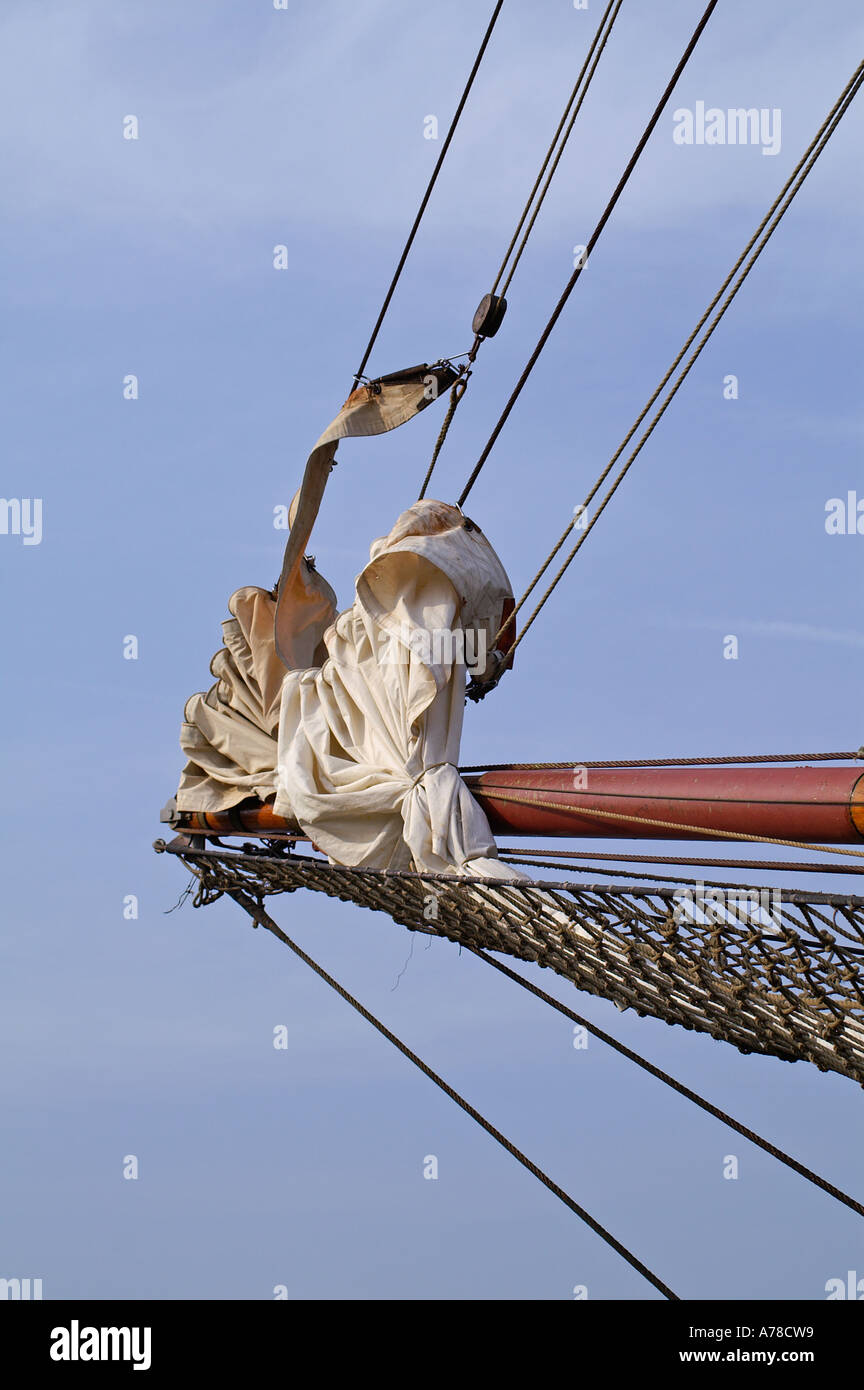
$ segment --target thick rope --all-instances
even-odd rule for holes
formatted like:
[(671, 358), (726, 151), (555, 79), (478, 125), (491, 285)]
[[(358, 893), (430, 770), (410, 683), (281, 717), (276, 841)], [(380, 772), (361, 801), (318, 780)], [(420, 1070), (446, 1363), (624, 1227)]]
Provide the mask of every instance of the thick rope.
[[(864, 874), (864, 869), (818, 862), (779, 861), (647, 855), (631, 855), (539, 848), (528, 848), (499, 847), (499, 856), (510, 862), (528, 862), (511, 858), (513, 856), (529, 854), (536, 859), (556, 858), (566, 861), (559, 867), (581, 871), (578, 865), (569, 863), (570, 859), (627, 863), (679, 865), (697, 867), (754, 869), (768, 871), (799, 872), (852, 875)], [(558, 867), (557, 865), (537, 864), (538, 867)]]
[[(631, 884), (636, 875), (631, 871), (609, 869), (607, 865), (593, 864), (549, 863), (543, 860), (509, 855), (503, 859), (506, 863), (557, 871), (590, 874), (601, 873), (605, 876), (628, 880)], [(640, 883), (644, 880), (661, 883), (669, 883), (702, 887), (712, 887), (745, 891), (750, 890), (750, 885), (701, 878), (697, 880), (690, 879), (677, 875), (673, 876), (642, 871), (638, 876)], [(531, 854), (527, 849), (524, 854)]]
[[(492, 287), (492, 294), (498, 293), (498, 285), (507, 270), (507, 277), (499, 292), (502, 297), (506, 294), (568, 141), (621, 6), (623, 0), (609, 0), (593, 38), (584, 62), (509, 245)], [(554, 152), (568, 116), (571, 111), (570, 120), (534, 209), (529, 223), (509, 270), (508, 263)]]
[[(502, 297), (506, 294), (569, 138), (623, 0), (609, 0), (557, 128), (495, 279), (491, 293), (495, 294), (539, 188), (569, 114), (570, 121), (515, 257), (500, 292)], [(454, 387), (449, 406), (418, 496), (424, 498), (458, 404), (464, 394), (470, 372)], [(469, 362), (474, 363), (484, 339), (477, 335), (468, 356)], [(610, 12), (612, 17), (605, 28)]]
[(537, 807), (565, 812), (570, 815), (594, 817), (681, 831), (689, 835), (696, 833), (712, 839), (719, 838), (769, 844), (853, 857), (864, 859), (864, 851), (738, 832), (724, 831), (718, 829), (639, 816), (625, 812), (605, 811), (576, 804), (564, 804), (536, 798), (522, 798), (501, 794), (498, 789), (484, 786), (471, 788), (474, 795), (481, 795), (482, 799), (508, 802), (525, 807)]
[(231, 897), (260, 925), (264, 927), (288, 947), (452, 1100), (484, 1129), (512, 1156), (669, 1300), (679, 1301), (678, 1296), (647, 1267), (536, 1165), (410, 1049), (279, 928), (260, 903), (239, 890), (228, 890)]
[(468, 946), (473, 953), (544, 1002), (656, 1078), (683, 1096), (822, 1190), (860, 1215), (864, 1217), (864, 1206), (859, 1202), (808, 1168), (712, 1103), (617, 1040), (519, 974), (478, 947)]
[(472, 773), (506, 771), (562, 770), (570, 768), (603, 769), (622, 769), (646, 767), (678, 767), (785, 762), (864, 760), (864, 746), (855, 751), (822, 753), (806, 753), (767, 755), (728, 755), (703, 757), (586, 761), (575, 759), (559, 762), (510, 763), (461, 766), (458, 770), (463, 773)]
[(439, 455), (455, 413), (457, 407), (467, 386), (467, 382), (470, 372), (456, 382), (451, 390), (448, 406), (433, 452), (425, 477), (418, 495), (419, 499), (424, 499)]
[(488, 441), (458, 500), (460, 507), (464, 504), (511, 411), (543, 349), (581, 274), (583, 269), (635, 167), (716, 5), (718, 0), (710, 0), (651, 117), (606, 207), (587, 244), (585, 255), (571, 276)]
[[(855, 96), (864, 78), (864, 63), (861, 63), (759, 226), (646, 405), (590, 491), (587, 497), (517, 604), (513, 615), (518, 613), (573, 529), (581, 519), (626, 446), (667, 384), (729, 285), (731, 289), (635, 447), (623, 465), (573, 548), (547, 588), (505, 656), (505, 661), (512, 657), (578, 552), (644, 446), (648, 441), (698, 358), (755, 264)], [(755, 250), (745, 266), (744, 261), (755, 245)]]
[(381, 327), (442, 166), (491, 36), (503, 5), (503, 0), (498, 0), (481, 44), (438, 158), (386, 295), (370, 338), (354, 378), (355, 384), (361, 377)]

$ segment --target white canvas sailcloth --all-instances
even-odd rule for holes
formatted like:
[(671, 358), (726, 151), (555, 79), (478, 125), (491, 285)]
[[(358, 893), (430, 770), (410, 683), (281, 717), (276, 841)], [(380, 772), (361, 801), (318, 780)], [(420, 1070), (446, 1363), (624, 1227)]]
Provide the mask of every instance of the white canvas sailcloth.
[(292, 529), (278, 594), (251, 586), (237, 591), (228, 602), (233, 617), (223, 625), (225, 645), (210, 664), (217, 684), (188, 701), (180, 741), (188, 759), (176, 797), (179, 810), (225, 810), (250, 796), (275, 800), (275, 811), (295, 821), (333, 861), (347, 866), (460, 872), (507, 878), (525, 877), (499, 861), (486, 817), (457, 774), (467, 674), (483, 674), (512, 593), (505, 571), (487, 538), (455, 507), (436, 501), (420, 501), (401, 515), (389, 534), (372, 545), (369, 562), (357, 579), (354, 604), (337, 617), (335, 594), (303, 554), (332, 463), (336, 439), (351, 433), (379, 433), (422, 409), (419, 387), (413, 386), (413, 407), (402, 384), (388, 402), (386, 386), (374, 397), (372, 414), (352, 397), (315, 447), (292, 511)]

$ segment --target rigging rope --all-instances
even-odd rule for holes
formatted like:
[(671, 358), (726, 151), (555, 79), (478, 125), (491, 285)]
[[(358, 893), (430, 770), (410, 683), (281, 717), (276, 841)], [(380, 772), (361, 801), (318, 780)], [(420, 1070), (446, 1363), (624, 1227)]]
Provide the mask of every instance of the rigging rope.
[(471, 373), (469, 372), (455, 383), (451, 390), (449, 404), (433, 452), (429, 466), (418, 495), (419, 500), (425, 498), (427, 488), (431, 479), (436, 463), (457, 407), (467, 386), (467, 380)]
[(462, 506), (467, 498), (507, 419), (566, 304), (572, 291), (581, 275), (582, 271), (635, 167), (716, 5), (718, 0), (710, 0), (655, 109), (606, 207), (587, 244), (585, 254), (571, 276), (488, 441), (458, 500), (458, 505)]
[(819, 753), (740, 755), (676, 758), (584, 761), (577, 759), (560, 762), (547, 762), (488, 764), (459, 766), (460, 773), (475, 773), (505, 771), (565, 770), (570, 768), (623, 769), (646, 767), (678, 767), (722, 765), (741, 763), (798, 762), (856, 760), (864, 760), (864, 746), (855, 751)]
[(502, 795), (498, 788), (482, 787), (483, 800), (496, 800), (528, 807), (539, 807), (568, 813), (641, 824), (662, 828), (684, 831), (689, 836), (695, 833), (712, 839), (721, 838), (799, 848), (864, 859), (864, 851), (739, 832), (725, 831), (718, 829), (639, 816), (625, 812), (612, 812), (578, 805), (574, 806), (532, 797), (527, 799)]
[[(776, 861), (628, 854), (630, 855), (540, 848), (529, 848), (499, 847), (499, 856), (511, 861), (510, 856), (529, 854), (546, 859), (552, 857), (567, 861), (576, 860), (608, 861), (612, 862), (681, 865), (699, 867), (756, 869), (769, 871), (814, 872), (829, 874), (864, 874), (864, 869), (818, 862)], [(566, 863), (560, 867), (571, 867), (578, 871), (578, 865)], [(544, 864), (537, 867), (559, 867)]]
[(442, 166), (487, 46), (503, 5), (503, 0), (498, 0), (473, 65), (449, 129), (409, 234), (368, 343), (354, 378), (354, 386), (362, 375), (381, 327)]
[[(759, 226), (646, 405), (603, 471), (515, 608), (513, 616), (518, 613), (573, 529), (584, 517), (589, 505), (651, 408), (658, 398), (730, 284), (732, 287), (635, 447), (623, 465), (582, 533), (502, 660), (502, 664), (511, 659), (517, 647), (529, 630), (666, 411), (767, 244), (769, 240), (864, 81), (864, 61), (858, 67)], [(750, 260), (744, 263), (752, 249)]]
[(264, 909), (262, 904), (240, 890), (232, 889), (227, 892), (256, 923), (264, 927), (288, 947), (452, 1100), (484, 1129), (512, 1156), (669, 1300), (679, 1301), (678, 1296), (646, 1266), (549, 1177), (420, 1058), (278, 927), (276, 923)]
[[(506, 294), (548, 191), (610, 34), (623, 0), (610, 0), (599, 24), (574, 87), (505, 255), (490, 292), (495, 294), (506, 269), (508, 274), (500, 291), (502, 298)], [(552, 158), (554, 149), (571, 109), (572, 115), (549, 173), (535, 206), (529, 223), (509, 270), (507, 264), (528, 214), (544, 174)]]
[[(194, 903), (197, 908), (238, 890), (261, 904), (268, 895), (305, 888), (384, 913), (408, 928), (547, 966), (580, 988), (645, 1014), (717, 1037), (744, 1050), (806, 1061), (864, 1084), (864, 981), (859, 962), (864, 953), (864, 897), (841, 894), (787, 892), (770, 907), (771, 928), (757, 921), (767, 910), (763, 900), (754, 908), (750, 888), (717, 919), (714, 911), (678, 914), (680, 886), (485, 879), (455, 875), (349, 869), (301, 856), (201, 848), (180, 835), (169, 844), (158, 840), (153, 848), (177, 854), (200, 880)], [(438, 925), (431, 926), (427, 911), (430, 891), (439, 900)]]
[[(623, 0), (609, 0), (591, 43), (587, 54), (527, 201), (524, 207), (492, 287), (491, 296), (495, 295), (502, 277), (507, 270), (507, 278), (501, 290), (501, 299), (506, 294), (567, 143)], [(418, 498), (424, 498), (438, 458), (470, 375), (470, 369), (462, 382), (462, 388), (458, 395), (452, 395)], [(508, 262), (553, 155), (554, 161), (533, 210), (530, 222), (508, 271)], [(485, 338), (478, 333), (467, 356), (470, 363), (474, 362)], [(569, 115), (570, 121), (556, 154), (555, 148)]]
[[(565, 872), (586, 873), (601, 873), (612, 877), (632, 880), (637, 877), (632, 871), (616, 870), (596, 864), (548, 863), (541, 859), (526, 858), (511, 854), (506, 856), (505, 863)], [(740, 890), (748, 892), (751, 886), (724, 881), (703, 879), (698, 881), (676, 876), (657, 874), (642, 871), (638, 876), (640, 883), (645, 880), (682, 885)], [(534, 853), (526, 849), (523, 854)]]
[(864, 1205), (835, 1186), (695, 1092), (584, 1018), (479, 947), (468, 946), (473, 953), (594, 1036), (676, 1091), (821, 1189), (863, 1217)]

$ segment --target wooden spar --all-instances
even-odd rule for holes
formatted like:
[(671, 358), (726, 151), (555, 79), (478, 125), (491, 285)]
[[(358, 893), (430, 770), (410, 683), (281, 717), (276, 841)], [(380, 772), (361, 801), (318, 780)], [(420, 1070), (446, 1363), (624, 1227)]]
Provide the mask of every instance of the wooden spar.
[[(561, 770), (512, 769), (465, 777), (466, 783), (486, 813), (494, 834), (602, 839), (711, 840), (711, 833), (641, 824), (634, 817), (725, 832), (817, 843), (860, 843), (864, 838), (864, 777), (859, 768), (787, 767), (715, 767), (652, 769), (586, 769), (577, 767)], [(267, 838), (303, 835), (298, 825), (274, 814), (270, 805), (248, 804), (220, 812), (175, 812), (170, 821), (177, 830), (223, 836), (243, 834)], [(604, 812), (603, 817), (584, 814), (586, 809)], [(565, 809), (550, 809), (543, 801)]]
[[(588, 838), (711, 839), (701, 830), (684, 831), (643, 824), (629, 817), (663, 821), (715, 831), (819, 843), (858, 843), (864, 840), (864, 776), (858, 768), (797, 767), (793, 768), (713, 767), (655, 769), (586, 769), (577, 767), (561, 770), (500, 770), (464, 779), (485, 811), (494, 834)], [(602, 816), (580, 815), (580, 808), (604, 812)], [(548, 809), (541, 802), (552, 802), (567, 809)]]
[(180, 831), (221, 836), (243, 834), (264, 838), (306, 838), (298, 824), (274, 813), (271, 806), (265, 803), (254, 803), (250, 799), (240, 805), (223, 811), (200, 811), (178, 810), (166, 808), (161, 818)]

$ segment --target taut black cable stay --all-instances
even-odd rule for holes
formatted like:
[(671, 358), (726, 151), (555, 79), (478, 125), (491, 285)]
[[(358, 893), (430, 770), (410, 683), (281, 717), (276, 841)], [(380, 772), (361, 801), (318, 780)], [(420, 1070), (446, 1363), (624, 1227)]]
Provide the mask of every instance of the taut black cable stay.
[(570, 278), (534, 350), (458, 500), (460, 507), (464, 504), (509, 415), (542, 351), (582, 272), (585, 263), (596, 244), (648, 141), (719, 0), (710, 0), (638, 142), (618, 183), (587, 244), (585, 253)]
[(489, 23), (441, 150), (407, 239), (369, 340), (354, 378), (354, 385), (361, 378), (391, 301), (445, 158), (495, 25), (503, 5), (503, 0), (498, 0)]
[[(618, 14), (624, 0), (608, 0), (574, 85), (495, 278), (490, 295), (484, 301), (497, 321), (494, 329), (488, 327), (485, 334), (478, 328), (468, 357), (467, 370), (452, 389), (449, 404), (418, 497), (424, 498), (439, 455), (471, 373), (470, 369), (486, 336), (493, 336), (500, 324), (506, 305), (506, 295), (579, 114)], [(525, 231), (517, 247), (523, 227)]]
[(669, 1300), (678, 1301), (678, 1296), (656, 1275), (533, 1162), (395, 1035), (279, 928), (260, 903), (242, 891), (232, 890), (229, 894), (249, 915), (255, 923), (264, 927), (289, 948), (452, 1100), (575, 1214)]
[[(578, 526), (582, 533), (533, 610), (503, 659), (506, 664), (524, 638), (663, 416), (764, 249), (843, 117), (864, 81), (864, 62), (860, 62), (855, 71), (754, 233), (647, 403), (590, 490), (584, 503), (575, 511), (580, 520), (572, 519), (515, 607), (514, 615), (519, 612), (571, 532)], [(668, 384), (666, 395), (623, 464), (588, 522), (583, 524), (588, 507), (636, 432)], [(692, 346), (692, 351), (670, 386), (670, 380)], [(496, 642), (503, 632), (503, 627), (496, 636)], [(479, 472), (479, 464), (471, 478)]]

